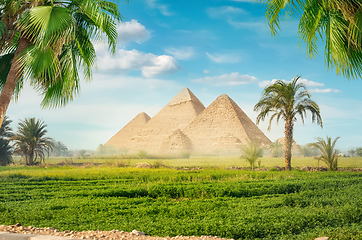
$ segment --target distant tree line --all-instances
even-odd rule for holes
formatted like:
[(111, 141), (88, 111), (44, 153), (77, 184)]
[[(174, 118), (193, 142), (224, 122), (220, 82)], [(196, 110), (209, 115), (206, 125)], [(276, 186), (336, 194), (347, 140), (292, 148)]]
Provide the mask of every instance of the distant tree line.
[(61, 156), (69, 156), (68, 148), (63, 143), (46, 136), (47, 132), (46, 128), (47, 126), (42, 120), (33, 118), (26, 118), (18, 123), (17, 133), (14, 133), (10, 126), (12, 121), (5, 117), (0, 129), (0, 166), (6, 166), (13, 162), (13, 155), (17, 155), (21, 157), (21, 161), (26, 165), (35, 165), (44, 162), (45, 157), (51, 154), (56, 157)]

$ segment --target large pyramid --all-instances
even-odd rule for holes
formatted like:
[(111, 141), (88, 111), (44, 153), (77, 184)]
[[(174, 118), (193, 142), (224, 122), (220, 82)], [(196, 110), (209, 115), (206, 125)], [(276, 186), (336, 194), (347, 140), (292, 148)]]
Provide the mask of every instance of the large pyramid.
[(105, 145), (112, 145), (118, 148), (127, 148), (129, 153), (136, 153), (141, 150), (145, 150), (149, 153), (168, 154), (179, 154), (183, 152), (188, 151), (196, 155), (212, 154), (216, 153), (220, 154), (231, 155), (240, 154), (240, 147), (246, 145), (247, 141), (257, 142), (260, 146), (264, 147), (268, 146), (271, 142), (264, 134), (229, 96), (225, 94), (220, 96), (205, 109), (204, 105), (200, 101), (188, 88), (184, 88), (158, 113), (154, 117), (150, 119), (148, 115), (143, 112), (136, 117), (109, 140)]
[(240, 146), (246, 145), (247, 141), (251, 141), (259, 143), (262, 146), (268, 146), (271, 142), (264, 134), (250, 119), (228, 95), (224, 94), (219, 97), (185, 128), (181, 130), (190, 140), (192, 143), (192, 149), (194, 153), (203, 154), (212, 153), (216, 151), (225, 154), (236, 154), (240, 153)]
[(126, 125), (120, 130), (109, 140), (103, 145), (108, 146), (113, 146), (117, 148), (119, 148), (128, 149), (131, 143), (130, 142), (131, 138), (142, 129), (142, 128), (151, 118), (146, 113), (142, 112), (143, 113), (140, 113), (135, 117)]
[(144, 150), (150, 153), (162, 153), (164, 152), (162, 148), (163, 142), (174, 132), (185, 127), (199, 115), (205, 108), (199, 99), (187, 88), (183, 88), (164, 108), (146, 123), (140, 131), (131, 138), (129, 148), (132, 152), (136, 152), (140, 150)]

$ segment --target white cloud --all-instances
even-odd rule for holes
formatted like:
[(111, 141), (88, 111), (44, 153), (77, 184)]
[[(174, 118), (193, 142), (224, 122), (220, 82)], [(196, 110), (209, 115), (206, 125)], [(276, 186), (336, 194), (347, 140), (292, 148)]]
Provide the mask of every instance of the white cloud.
[[(299, 78), (298, 83), (302, 83), (307, 86), (314, 87), (322, 87), (325, 85), (322, 83), (316, 82), (305, 79), (300, 79)], [(336, 93), (341, 91), (337, 89), (333, 89), (327, 88), (329, 89), (314, 89), (308, 90), (309, 92), (320, 93), (327, 93), (334, 92)], [(272, 80), (262, 81), (258, 83), (259, 87), (264, 88), (269, 85), (274, 84), (277, 80), (278, 79), (274, 79)], [(286, 83), (290, 83), (292, 81), (281, 80)]]
[(324, 86), (324, 84), (322, 83), (320, 83), (312, 81), (305, 79), (301, 79), (301, 77), (298, 81), (298, 83), (302, 83), (306, 85), (307, 86)]
[(159, 9), (161, 14), (165, 16), (170, 16), (174, 14), (170, 12), (168, 6), (164, 5), (159, 5), (158, 8)]
[[(312, 81), (305, 79), (300, 79), (299, 78), (298, 83), (302, 83), (306, 85), (307, 86), (324, 86), (324, 84), (322, 83), (320, 83)], [(275, 83), (278, 79), (274, 79), (272, 80), (268, 80), (260, 82), (258, 83), (259, 87), (263, 88), (267, 86)], [(287, 81), (283, 79), (282, 81), (286, 83), (290, 83), (292, 81)]]
[(168, 6), (166, 5), (160, 4), (156, 1), (158, 0), (146, 0), (147, 3), (150, 8), (158, 9), (162, 15), (166, 16), (170, 16), (174, 14), (170, 11)]
[(247, 13), (246, 11), (240, 8), (229, 6), (225, 6), (221, 7), (213, 8), (208, 8), (206, 11), (208, 15), (212, 18), (217, 18), (222, 16), (226, 16), (228, 17), (233, 14), (243, 14)]
[(229, 74), (225, 74), (218, 76), (206, 77), (198, 79), (192, 80), (194, 81), (192, 82), (209, 84), (218, 86), (225, 85), (232, 86), (244, 84), (248, 84), (257, 81), (257, 78), (253, 76), (245, 75), (241, 75), (240, 76), (238, 72), (234, 72)]
[(210, 73), (210, 71), (206, 69), (202, 72), (204, 72), (206, 74)]
[(240, 62), (240, 57), (236, 55), (228, 54), (213, 54), (213, 55), (206, 52), (206, 55), (213, 61), (217, 63), (235, 63)]
[(142, 75), (146, 77), (151, 77), (161, 75), (174, 73), (180, 70), (182, 68), (181, 67), (173, 57), (165, 55), (155, 56), (152, 54), (153, 55), (151, 58), (153, 63), (149, 66), (143, 66), (142, 69)]
[(137, 20), (133, 19), (131, 21), (125, 22), (120, 23), (117, 27), (118, 39), (119, 42), (136, 42), (140, 44), (141, 43), (149, 39), (151, 34), (150, 33), (146, 28), (146, 27), (141, 24), (137, 21)]
[(255, 0), (234, 0), (232, 1), (239, 2), (248, 2), (255, 3)]
[(322, 93), (328, 93), (333, 92), (338, 93), (336, 92), (341, 92), (340, 90), (336, 89), (332, 89), (328, 88), (330, 89), (315, 89), (309, 90), (309, 92)]
[(171, 90), (169, 89), (176, 90), (183, 87), (176, 82), (169, 80), (162, 80), (155, 78), (149, 78), (128, 76), (116, 75), (110, 75), (105, 73), (95, 72), (93, 76), (94, 80), (91, 83), (82, 85), (82, 92), (90, 92), (93, 94), (100, 91), (104, 91), (105, 92), (109, 90), (120, 89), (125, 89), (135, 91), (139, 91), (141, 86), (146, 91), (150, 89), (160, 89)]
[(191, 47), (184, 47), (179, 49), (175, 48), (169, 48), (165, 49), (165, 52), (170, 55), (171, 55), (176, 59), (180, 59), (182, 60), (190, 58), (194, 55), (194, 49)]
[(151, 53), (145, 53), (134, 49), (129, 51), (128, 50), (120, 49), (114, 57), (109, 55), (107, 51), (106, 45), (97, 45), (96, 48), (97, 53), (98, 61), (97, 60), (98, 69), (102, 71), (113, 70), (122, 70), (126, 71), (135, 70), (141, 70), (143, 76), (147, 77), (151, 77), (161, 75), (174, 73), (178, 71), (182, 68), (178, 63), (172, 56), (164, 55), (155, 55)]

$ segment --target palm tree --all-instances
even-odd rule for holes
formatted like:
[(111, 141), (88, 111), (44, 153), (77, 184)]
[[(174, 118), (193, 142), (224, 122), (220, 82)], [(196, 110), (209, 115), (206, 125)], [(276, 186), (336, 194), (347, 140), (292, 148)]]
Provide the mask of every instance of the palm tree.
[(12, 121), (8, 119), (9, 118), (5, 116), (2, 124), (0, 130), (0, 166), (4, 166), (10, 164), (12, 161), (12, 150), (10, 144), (10, 138), (14, 135), (11, 128), (9, 126)]
[(264, 120), (271, 112), (272, 115), (269, 121), (269, 125), (268, 130), (270, 130), (273, 119), (276, 118), (278, 124), (280, 119), (285, 120), (285, 139), (284, 143), (285, 147), (285, 170), (291, 170), (291, 157), (292, 155), (291, 150), (292, 146), (294, 122), (296, 121), (298, 115), (301, 117), (303, 124), (308, 110), (312, 115), (312, 122), (316, 121), (322, 128), (322, 119), (320, 115), (319, 107), (315, 102), (310, 99), (311, 96), (306, 89), (305, 84), (297, 83), (300, 77), (301, 76), (296, 76), (291, 82), (287, 83), (281, 80), (277, 80), (274, 84), (267, 86), (263, 91), (261, 100), (254, 106), (254, 111), (260, 111), (257, 117), (257, 124), (259, 124), (261, 120)]
[(354, 155), (356, 151), (353, 149), (349, 150), (348, 152), (351, 156), (352, 158), (353, 156)]
[[(33, 118), (27, 119), (27, 117), (24, 121), (20, 121), (18, 125), (18, 131), (12, 139), (16, 142), (13, 144), (14, 149), (14, 153), (21, 155), (25, 160), (26, 165), (33, 165), (43, 161), (45, 157), (45, 153), (48, 153), (54, 148), (53, 139), (44, 136), (47, 133), (46, 126), (43, 121)], [(39, 158), (39, 162), (37, 161)]]
[(244, 159), (249, 162), (250, 166), (250, 170), (251, 168), (253, 171), (255, 164), (256, 160), (261, 156), (263, 151), (256, 143), (252, 142), (248, 142), (246, 147), (242, 149), (243, 153), (241, 157), (243, 159)]
[(269, 149), (272, 156), (273, 157), (281, 157), (283, 153), (282, 146), (283, 146), (282, 143), (281, 144), (278, 140), (274, 142), (269, 145)]
[(56, 157), (61, 156), (64, 154), (66, 154), (68, 151), (68, 149), (65, 144), (59, 141), (54, 141), (53, 144), (53, 148), (52, 152)]
[(362, 147), (358, 147), (357, 149), (356, 147), (356, 155), (360, 157), (362, 157)]
[(307, 44), (307, 55), (314, 58), (318, 52), (318, 41), (325, 41), (325, 61), (328, 68), (336, 67), (336, 72), (348, 78), (355, 79), (362, 77), (362, 23), (361, 19), (362, 15), (362, 2), (359, 0), (330, 0), (326, 1), (316, 0), (301, 1), (285, 0), (266, 0), (266, 16), (272, 35), (276, 35), (280, 27), (280, 22), (279, 18), (282, 13), (287, 17), (300, 17), (298, 31), (300, 39)]
[(314, 148), (307, 144), (308, 145), (299, 146), (299, 149), (298, 149), (301, 156), (306, 157), (316, 156), (318, 154), (318, 150), (315, 148)]
[(314, 143), (309, 144), (309, 145), (318, 149), (320, 150), (321, 156), (317, 158), (318, 162), (320, 160), (326, 163), (329, 171), (336, 171), (337, 169), (338, 159), (340, 155), (336, 149), (334, 149), (336, 143), (339, 138), (338, 136), (332, 143), (331, 137), (326, 136), (327, 140), (327, 141), (321, 138), (317, 138), (318, 141)]
[(71, 0), (67, 1), (57, 0), (31, 1), (21, 0), (0, 0), (0, 88), (2, 89), (0, 97), (0, 123), (2, 122), (12, 96), (17, 97), (25, 79), (30, 80), (30, 84), (44, 96), (41, 107), (52, 107), (63, 106), (72, 100), (74, 96), (78, 94), (80, 78), (77, 69), (83, 68), (85, 80), (90, 80), (92, 76), (91, 68), (95, 64), (96, 56), (92, 41), (99, 41), (103, 34), (107, 37), (110, 52), (115, 53), (117, 35), (116, 22), (121, 20), (121, 16), (115, 3), (101, 0)]

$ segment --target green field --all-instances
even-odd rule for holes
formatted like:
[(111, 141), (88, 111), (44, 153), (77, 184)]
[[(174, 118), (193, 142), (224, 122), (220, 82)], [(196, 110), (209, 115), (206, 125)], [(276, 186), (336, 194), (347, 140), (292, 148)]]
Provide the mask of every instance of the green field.
[[(46, 164), (57, 164), (61, 162), (71, 165), (72, 164), (82, 164), (86, 163), (95, 164), (101, 164), (116, 165), (116, 163), (132, 167), (142, 162), (146, 162), (152, 164), (158, 162), (170, 167), (220, 167), (225, 168), (234, 166), (235, 167), (249, 167), (249, 163), (237, 156), (231, 157), (214, 156), (200, 157), (192, 157), (184, 159), (180, 158), (170, 159), (122, 159), (122, 157), (105, 157), (95, 156), (93, 157), (80, 158), (78, 157), (59, 157), (57, 158), (53, 157), (44, 159)], [(312, 157), (292, 157), (292, 167), (296, 167), (311, 166), (315, 167), (320, 166), (324, 166), (324, 162), (319, 162)], [(362, 157), (343, 157), (339, 159), (338, 166), (344, 168), (353, 168), (362, 167)], [(285, 163), (283, 158), (261, 157), (261, 167), (265, 167), (270, 168), (276, 166), (284, 167)], [(19, 161), (18, 157), (14, 159), (16, 163)]]
[[(126, 231), (139, 230), (154, 236), (199, 235), (210, 235), (238, 239), (313, 239), (320, 236), (328, 236), (332, 239), (362, 239), (362, 174), (357, 172), (307, 172), (296, 170), (289, 172), (265, 171), (227, 170), (223, 166), (240, 166), (244, 164), (242, 160), (229, 158), (227, 164), (216, 167), (213, 163), (216, 159), (198, 158), (198, 165), (204, 165), (202, 170), (179, 170), (175, 168), (141, 169), (129, 167), (113, 167), (110, 160), (104, 160), (104, 164), (97, 167), (89, 165), (83, 166), (52, 166), (24, 167), (20, 166), (0, 167), (0, 224), (14, 224), (18, 222), (25, 226), (30, 225), (38, 227), (54, 227), (61, 230), (109, 230), (116, 229)], [(191, 167), (195, 161), (192, 157), (189, 162), (178, 159), (169, 160), (165, 159), (159, 160), (168, 165)], [(360, 159), (351, 159), (347, 166), (355, 166)], [(136, 160), (130, 160), (129, 165), (135, 164)], [(268, 166), (280, 165), (273, 162)], [(305, 163), (311, 159), (301, 159)], [(141, 162), (150, 162), (148, 158)], [(205, 164), (199, 163), (206, 160)]]

